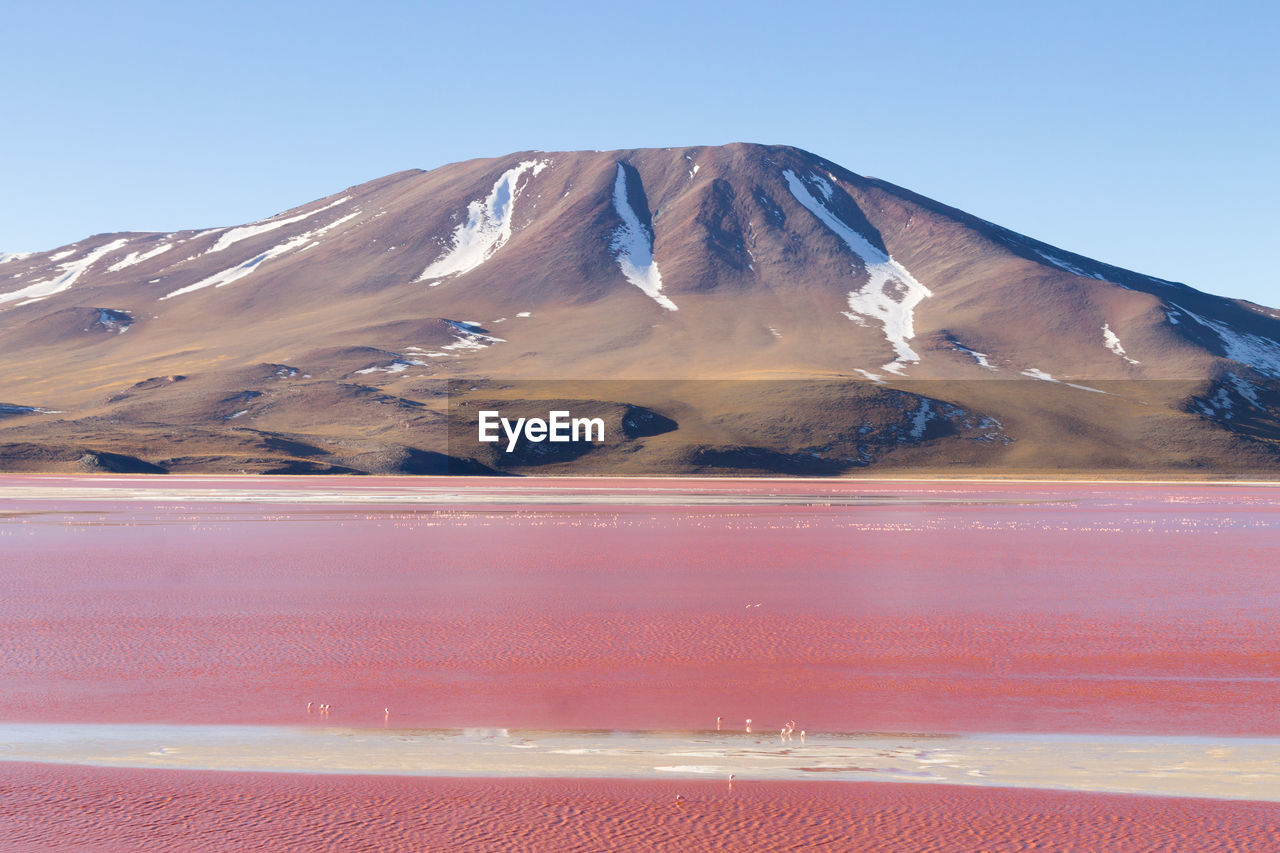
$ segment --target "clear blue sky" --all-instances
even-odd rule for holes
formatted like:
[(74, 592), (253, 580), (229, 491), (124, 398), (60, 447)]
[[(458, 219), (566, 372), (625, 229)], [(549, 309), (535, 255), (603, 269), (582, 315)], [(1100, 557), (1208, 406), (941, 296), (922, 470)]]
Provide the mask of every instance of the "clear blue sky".
[(1280, 305), (1280, 49), (1280, 3), (996, 3), (544, 3), (90, 3), (7, 3), (0, 63), (0, 251), (45, 249), (110, 230), (167, 230), (247, 222), (389, 172), (524, 149), (630, 148), (750, 141), (793, 144), (1073, 251), (1222, 294)]

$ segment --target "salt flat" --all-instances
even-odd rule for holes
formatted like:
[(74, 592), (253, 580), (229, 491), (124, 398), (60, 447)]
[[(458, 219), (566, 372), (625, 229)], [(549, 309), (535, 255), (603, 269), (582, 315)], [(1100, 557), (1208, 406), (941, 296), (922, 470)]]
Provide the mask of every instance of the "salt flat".
[(463, 777), (692, 778), (751, 781), (793, 781), (898, 782), (1280, 801), (1280, 738), (1233, 738), (1011, 735), (930, 736), (869, 734), (791, 736), (784, 740), (778, 733), (569, 731), (487, 729), (437, 730), (365, 729), (326, 727), (136, 725), (0, 723), (0, 760), (128, 768)]

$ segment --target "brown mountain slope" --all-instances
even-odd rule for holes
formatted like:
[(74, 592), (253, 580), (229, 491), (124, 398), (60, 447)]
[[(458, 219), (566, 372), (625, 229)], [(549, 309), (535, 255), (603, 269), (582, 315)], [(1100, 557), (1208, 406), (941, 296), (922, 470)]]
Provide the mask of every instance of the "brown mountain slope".
[[(173, 470), (425, 470), (449, 454), (466, 455), (507, 470), (667, 472), (696, 471), (845, 473), (883, 469), (1268, 473), (1277, 466), (1280, 321), (1274, 311), (1120, 269), (1050, 246), (794, 148), (737, 144), (720, 147), (565, 153), (528, 152), (387, 176), (246, 226), (166, 233), (98, 235), (59, 250), (0, 259), (0, 468), (69, 470), (90, 453), (114, 452)], [(495, 457), (455, 428), (466, 398), (602, 405), (616, 416), (634, 406), (674, 420), (677, 428), (562, 458)]]

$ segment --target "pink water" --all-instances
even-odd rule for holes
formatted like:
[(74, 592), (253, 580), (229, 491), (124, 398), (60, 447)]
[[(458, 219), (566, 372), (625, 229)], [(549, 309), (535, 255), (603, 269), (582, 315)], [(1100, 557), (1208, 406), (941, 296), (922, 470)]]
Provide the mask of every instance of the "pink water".
[[(1265, 487), (1003, 484), (483, 480), (502, 503), (349, 505), (213, 503), (157, 497), (141, 501), (0, 499), (0, 719), (28, 721), (307, 723), (307, 702), (332, 704), (331, 725), (381, 725), (388, 706), (396, 726), (710, 728), (720, 715), (730, 727), (751, 716), (759, 727), (795, 718), (811, 730), (1273, 734), (1280, 732), (1280, 574), (1275, 571), (1280, 524), (1276, 490)], [(412, 494), (415, 489), (472, 489), (456, 480), (129, 478), (129, 488), (259, 488)], [(589, 504), (604, 495), (671, 493), (811, 496), (810, 506), (634, 506)], [(8, 477), (0, 485), (117, 485), (116, 480)], [(822, 506), (825, 497), (884, 495), (902, 503), (851, 507)], [(521, 498), (549, 493), (579, 504), (530, 505)]]

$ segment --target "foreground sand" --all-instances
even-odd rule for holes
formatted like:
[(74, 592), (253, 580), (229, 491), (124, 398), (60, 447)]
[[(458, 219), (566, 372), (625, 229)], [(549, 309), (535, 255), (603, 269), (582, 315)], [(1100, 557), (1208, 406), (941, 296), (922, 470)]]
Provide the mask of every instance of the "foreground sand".
[(588, 850), (731, 851), (822, 849), (872, 851), (1164, 850), (1219, 851), (1280, 849), (1280, 820), (1274, 804), (926, 785), (775, 782), (716, 783), (684, 781), (429, 779), (106, 769), (11, 763), (0, 768), (0, 851), (101, 850), (584, 851)]

